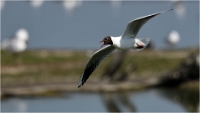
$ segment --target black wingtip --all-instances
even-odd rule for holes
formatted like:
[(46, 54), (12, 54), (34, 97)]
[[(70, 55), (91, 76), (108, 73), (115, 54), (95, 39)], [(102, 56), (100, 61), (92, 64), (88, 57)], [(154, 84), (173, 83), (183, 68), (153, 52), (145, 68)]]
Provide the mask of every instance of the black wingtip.
[(82, 83), (78, 85), (78, 89), (79, 88), (84, 85)]
[(170, 9), (164, 12), (172, 11), (174, 9)]
[(162, 12), (160, 13), (163, 13), (173, 10), (173, 8)]

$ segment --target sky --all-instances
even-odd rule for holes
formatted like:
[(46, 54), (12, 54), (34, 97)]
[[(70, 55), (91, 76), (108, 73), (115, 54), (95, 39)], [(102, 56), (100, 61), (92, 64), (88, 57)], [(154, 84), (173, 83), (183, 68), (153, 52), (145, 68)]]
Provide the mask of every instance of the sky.
[(99, 49), (101, 45), (99, 42), (106, 36), (120, 36), (124, 31), (128, 23), (132, 20), (139, 17), (144, 16), (158, 12), (168, 10), (172, 8), (175, 10), (161, 14), (155, 17), (149, 21), (142, 27), (136, 37), (143, 38), (149, 37), (155, 49), (163, 49), (168, 48), (164, 40), (172, 30), (176, 30), (180, 36), (180, 40), (176, 47), (177, 48), (186, 48), (195, 47), (199, 46), (199, 1), (186, 1), (182, 2), (182, 6), (183, 7), (178, 6), (180, 10), (182, 8), (182, 13), (176, 9), (176, 3), (171, 1), (120, 1), (116, 2), (106, 1), (87, 1), (69, 2), (45, 1), (38, 3), (29, 2), (25, 1), (6, 1), (1, 7), (1, 40), (11, 37), (15, 34), (18, 29), (25, 28), (29, 34), (28, 49)]

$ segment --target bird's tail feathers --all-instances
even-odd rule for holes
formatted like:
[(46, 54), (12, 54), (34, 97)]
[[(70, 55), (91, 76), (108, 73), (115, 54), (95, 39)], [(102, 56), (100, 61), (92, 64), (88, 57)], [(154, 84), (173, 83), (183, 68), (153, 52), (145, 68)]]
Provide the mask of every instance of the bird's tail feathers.
[(146, 49), (146, 47), (149, 43), (150, 42), (150, 38), (135, 38), (135, 43), (136, 43), (143, 46), (143, 48), (133, 48), (137, 51), (140, 51), (144, 49), (145, 47)]

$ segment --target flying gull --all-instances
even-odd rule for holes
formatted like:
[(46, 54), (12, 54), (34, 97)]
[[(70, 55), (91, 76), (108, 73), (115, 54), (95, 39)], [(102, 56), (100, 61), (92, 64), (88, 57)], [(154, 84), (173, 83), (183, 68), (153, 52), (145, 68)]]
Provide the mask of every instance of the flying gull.
[[(80, 82), (79, 83), (78, 88), (82, 86), (86, 81), (92, 73), (97, 67), (103, 59), (109, 55), (113, 50), (118, 49), (122, 50), (127, 49), (133, 49), (137, 51), (139, 51), (145, 48), (148, 44), (150, 40), (149, 38), (136, 38), (136, 36), (140, 29), (147, 21), (156, 16), (162, 13), (173, 10), (171, 9), (166, 11), (156, 13), (142, 17), (135, 19), (128, 23), (126, 29), (122, 35), (117, 37), (110, 36), (106, 36), (101, 42), (103, 42), (103, 43), (100, 49), (94, 53), (90, 59), (87, 63), (83, 72), (80, 78)], [(105, 45), (107, 46), (104, 46)]]

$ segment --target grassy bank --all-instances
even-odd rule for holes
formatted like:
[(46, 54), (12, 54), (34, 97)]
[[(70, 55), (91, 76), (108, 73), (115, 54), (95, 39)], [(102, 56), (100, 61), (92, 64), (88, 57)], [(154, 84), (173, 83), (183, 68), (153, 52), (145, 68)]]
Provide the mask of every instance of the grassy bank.
[[(19, 86), (28, 86), (41, 84), (72, 83), (78, 83), (81, 74), (83, 70), (85, 65), (89, 59), (93, 52), (75, 51), (58, 51), (36, 50), (31, 50), (23, 53), (14, 55), (4, 51), (1, 51), (1, 84), (2, 88), (6, 87)], [(182, 60), (186, 58), (191, 51), (191, 50), (164, 51), (163, 51), (148, 51), (135, 52), (129, 51), (129, 52), (119, 71), (123, 70), (125, 67), (131, 63), (135, 63), (136, 69), (132, 72), (131, 77), (144, 76), (155, 76), (159, 74), (174, 68), (179, 65)], [(102, 62), (92, 75), (88, 81), (98, 80), (104, 70), (105, 66), (110, 62), (108, 61), (117, 53), (115, 52), (112, 54)]]

